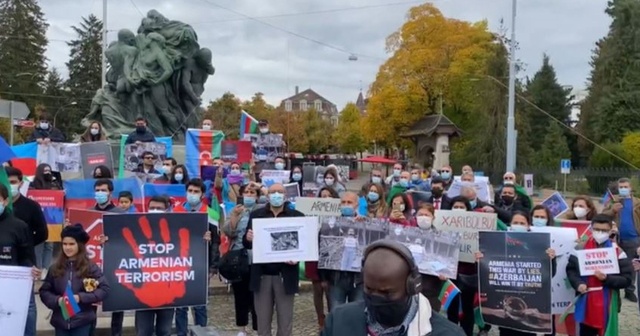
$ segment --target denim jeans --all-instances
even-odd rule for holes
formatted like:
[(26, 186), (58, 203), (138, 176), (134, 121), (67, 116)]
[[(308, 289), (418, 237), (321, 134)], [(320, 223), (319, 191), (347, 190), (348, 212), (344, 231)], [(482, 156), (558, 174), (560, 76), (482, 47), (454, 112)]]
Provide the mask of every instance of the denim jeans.
[[(175, 322), (176, 328), (176, 332), (177, 336), (188, 336), (188, 317), (189, 307), (182, 307), (184, 308), (176, 308)], [(207, 305), (197, 306), (190, 307), (193, 311), (194, 317), (194, 324), (203, 327), (207, 326)]]
[(55, 332), (55, 336), (90, 336), (91, 329), (91, 325), (89, 324), (90, 325), (86, 325), (69, 330), (56, 329)]
[(139, 311), (135, 311), (135, 327), (137, 336), (171, 336), (174, 311), (173, 307), (168, 309), (158, 309)]
[(335, 308), (345, 303), (359, 301), (363, 300), (363, 285), (359, 284), (355, 286), (341, 286), (338, 282), (338, 284), (330, 286), (329, 290), (329, 294), (331, 301), (331, 311), (335, 310)]
[[(627, 258), (632, 260), (637, 254), (637, 250), (640, 245), (640, 238), (632, 238), (634, 239), (621, 240), (619, 245), (623, 251), (627, 254)], [(636, 277), (634, 277), (630, 286), (625, 289), (625, 294), (630, 293), (635, 295), (636, 289)]]
[(24, 336), (36, 336), (37, 330), (36, 332), (37, 326), (37, 307), (35, 299), (35, 295), (32, 289), (28, 310), (25, 329)]
[(54, 246), (52, 242), (45, 242), (35, 246), (36, 262), (36, 267), (40, 269), (47, 269), (51, 266), (53, 254), (53, 250)]

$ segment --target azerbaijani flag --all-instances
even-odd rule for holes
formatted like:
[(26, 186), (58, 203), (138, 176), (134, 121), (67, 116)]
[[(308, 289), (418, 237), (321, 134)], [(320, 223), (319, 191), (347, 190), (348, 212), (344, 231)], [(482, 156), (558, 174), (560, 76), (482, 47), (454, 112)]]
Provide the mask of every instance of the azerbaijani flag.
[(18, 169), (23, 173), (24, 179), (31, 181), (35, 174), (37, 163), (37, 144), (38, 143), (34, 142), (29, 143), (11, 146), (12, 151), (15, 153), (16, 157), (11, 160), (12, 166)]
[(614, 197), (610, 189), (607, 189), (606, 193), (605, 194), (601, 200), (602, 205), (603, 203), (603, 208), (606, 208), (612, 204), (614, 200)]
[(461, 291), (455, 286), (451, 280), (447, 280), (443, 285), (440, 293), (438, 298), (441, 303), (441, 310), (447, 310), (455, 298)]
[(225, 137), (224, 132), (214, 130), (188, 129), (185, 135), (186, 139), (185, 146), (185, 166), (190, 177), (200, 177), (200, 167), (203, 166), (211, 165), (214, 158), (221, 158), (221, 145)]
[(143, 185), (143, 189), (144, 201), (143, 207), (146, 211), (147, 204), (152, 197), (164, 195), (168, 196), (171, 200), (174, 207), (178, 205), (183, 204), (186, 200), (186, 190), (185, 185), (181, 184), (152, 184), (148, 183)]
[(66, 288), (65, 292), (63, 296), (63, 300), (59, 301), (59, 305), (61, 309), (62, 314), (65, 320), (69, 320), (70, 319), (81, 311), (77, 301), (75, 299), (71, 286), (70, 282), (68, 282)]
[[(125, 170), (124, 167), (125, 160), (124, 156), (125, 152), (126, 140), (129, 136), (123, 133), (121, 136), (120, 146), (119, 165), (118, 170), (119, 172), (118, 177), (123, 179)], [(165, 137), (156, 137), (155, 140), (156, 142), (165, 144), (166, 152), (166, 157), (172, 157), (172, 147), (173, 143), (172, 141), (172, 137), (169, 136)]]
[[(87, 209), (91, 210), (96, 205), (94, 187), (95, 179), (69, 179), (71, 180), (66, 180), (64, 185), (66, 193), (65, 208), (68, 209)], [(142, 186), (139, 179), (136, 177), (127, 177), (129, 178), (113, 179), (114, 189), (112, 193), (112, 202), (117, 203), (118, 194), (122, 191), (130, 191), (134, 198), (134, 204), (139, 212), (143, 209), (142, 205), (143, 201)]]
[(208, 223), (213, 225), (219, 228), (219, 223), (221, 220), (221, 213), (222, 213), (221, 209), (220, 204), (216, 202), (212, 202), (207, 208), (208, 218)]
[(258, 134), (258, 125), (259, 123), (257, 119), (256, 119), (247, 112), (243, 110), (241, 114), (240, 125), (239, 139), (242, 140), (245, 134)]
[[(16, 157), (15, 153), (13, 152), (11, 148), (4, 139), (3, 137), (0, 137), (0, 165)], [(0, 169), (0, 184), (4, 184), (8, 191), (11, 191), (11, 187), (5, 169)], [(12, 211), (12, 202), (10, 201), (8, 205), (8, 209)]]

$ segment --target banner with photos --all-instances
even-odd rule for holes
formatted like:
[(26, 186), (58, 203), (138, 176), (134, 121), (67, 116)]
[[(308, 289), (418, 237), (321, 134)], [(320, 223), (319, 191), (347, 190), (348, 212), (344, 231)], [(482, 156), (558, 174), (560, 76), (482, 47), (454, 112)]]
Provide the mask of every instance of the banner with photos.
[(51, 166), (52, 170), (61, 173), (71, 172), (76, 173), (81, 172), (81, 164), (82, 164), (80, 148), (80, 144), (72, 143), (57, 143), (53, 142), (48, 144), (38, 144), (36, 163), (38, 165), (45, 163)]

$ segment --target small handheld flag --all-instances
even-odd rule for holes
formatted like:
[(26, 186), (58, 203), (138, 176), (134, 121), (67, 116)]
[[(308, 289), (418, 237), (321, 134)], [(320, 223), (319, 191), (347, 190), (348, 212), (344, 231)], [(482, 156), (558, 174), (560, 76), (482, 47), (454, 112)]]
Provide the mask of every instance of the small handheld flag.
[(460, 291), (450, 280), (446, 280), (443, 285), (441, 291), (439, 295), (439, 301), (441, 302), (441, 306), (443, 310), (447, 310), (455, 298), (460, 292)]
[(69, 320), (70, 319), (81, 311), (77, 301), (75, 299), (71, 286), (70, 281), (67, 285), (64, 295), (62, 296), (62, 300), (59, 301), (60, 309), (61, 307), (62, 314), (65, 320)]
[(255, 118), (245, 111), (242, 111), (240, 123), (240, 127), (239, 138), (240, 139), (242, 140), (245, 134), (256, 134), (258, 129), (258, 126), (259, 122)]

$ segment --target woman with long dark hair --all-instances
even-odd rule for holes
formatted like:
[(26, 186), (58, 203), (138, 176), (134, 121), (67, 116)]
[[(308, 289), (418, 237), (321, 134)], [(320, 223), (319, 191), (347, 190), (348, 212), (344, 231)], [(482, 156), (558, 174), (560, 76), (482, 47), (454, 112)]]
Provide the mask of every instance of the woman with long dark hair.
[(83, 143), (88, 142), (105, 141), (107, 140), (106, 135), (102, 126), (99, 122), (93, 121), (81, 136), (79, 141)]
[(56, 176), (54, 176), (52, 169), (50, 165), (46, 163), (42, 163), (36, 167), (36, 173), (34, 177), (34, 181), (30, 185), (30, 189), (41, 190), (63, 190), (62, 181), (58, 180)]
[[(92, 324), (98, 319), (93, 305), (104, 300), (108, 293), (109, 287), (100, 268), (90, 260), (87, 254), (86, 247), (89, 237), (80, 224), (65, 226), (61, 234), (63, 248), (61, 253), (50, 268), (44, 281), (39, 291), (40, 297), (45, 306), (52, 310), (51, 324), (54, 328), (56, 336), (90, 336)], [(77, 304), (79, 310), (71, 316), (61, 308), (61, 302), (66, 300), (72, 303), (66, 306)], [(65, 296), (69, 291), (73, 294), (69, 297)]]

